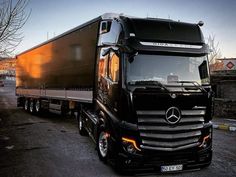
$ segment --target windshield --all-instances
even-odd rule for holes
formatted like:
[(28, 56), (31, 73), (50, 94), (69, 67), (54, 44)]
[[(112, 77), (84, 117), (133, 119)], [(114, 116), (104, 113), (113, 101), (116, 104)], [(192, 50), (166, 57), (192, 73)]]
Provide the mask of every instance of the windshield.
[(156, 81), (162, 84), (169, 85), (176, 85), (184, 83), (180, 81), (185, 81), (196, 82), (199, 84), (209, 84), (209, 78), (207, 60), (206, 56), (197, 57), (183, 56), (176, 56), (156, 55), (152, 55), (138, 54), (133, 58), (126, 61), (127, 65), (126, 69), (127, 83), (130, 84), (138, 83), (138, 81)]

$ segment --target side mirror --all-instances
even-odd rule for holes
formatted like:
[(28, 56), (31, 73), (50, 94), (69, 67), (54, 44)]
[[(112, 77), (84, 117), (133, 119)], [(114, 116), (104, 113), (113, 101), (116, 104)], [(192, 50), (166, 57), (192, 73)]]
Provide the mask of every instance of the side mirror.
[(207, 66), (207, 62), (205, 61), (203, 61), (202, 64), (200, 64), (198, 68), (199, 70), (200, 77), (202, 80), (209, 77)]

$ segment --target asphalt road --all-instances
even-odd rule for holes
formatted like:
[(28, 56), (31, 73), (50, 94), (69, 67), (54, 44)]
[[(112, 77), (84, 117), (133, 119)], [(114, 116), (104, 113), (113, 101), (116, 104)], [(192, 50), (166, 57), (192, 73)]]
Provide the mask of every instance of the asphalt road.
[[(99, 161), (95, 147), (95, 145), (90, 138), (80, 136), (77, 129), (76, 121), (72, 118), (64, 118), (58, 115), (50, 114), (39, 116), (32, 115), (16, 107), (16, 99), (14, 89), (11, 87), (6, 87), (4, 88), (0, 88), (0, 177), (35, 177), (39, 176), (46, 177), (72, 177), (77, 176), (81, 177), (85, 176), (92, 177), (102, 176), (100, 177), (120, 176), (108, 165), (106, 165)], [(168, 175), (170, 174), (161, 175), (155, 174), (136, 174), (135, 176), (167, 176), (200, 177), (207, 177), (211, 176), (218, 177), (226, 176), (231, 177), (236, 176), (236, 132), (229, 132), (221, 130), (214, 130), (213, 145), (213, 160), (211, 166), (205, 169), (198, 171), (186, 172)]]

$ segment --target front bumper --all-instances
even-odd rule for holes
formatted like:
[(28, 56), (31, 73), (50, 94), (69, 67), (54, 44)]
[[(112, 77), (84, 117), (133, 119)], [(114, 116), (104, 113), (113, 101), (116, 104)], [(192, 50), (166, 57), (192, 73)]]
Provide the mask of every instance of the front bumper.
[(158, 172), (161, 172), (161, 166), (178, 165), (183, 165), (183, 171), (196, 169), (200, 169), (210, 165), (212, 158), (212, 153), (211, 146), (209, 146), (209, 147), (203, 150), (201, 150), (197, 151), (197, 148), (181, 151), (172, 152), (168, 152), (146, 151), (142, 151), (141, 153), (137, 154), (130, 154), (124, 151), (120, 153), (119, 154), (120, 159), (124, 162), (125, 167), (129, 168), (130, 169), (143, 169), (143, 170), (152, 168), (154, 170)]
[[(140, 151), (137, 150), (136, 153), (128, 153), (124, 146), (120, 146), (119, 155), (120, 160), (124, 162), (125, 167), (129, 169), (149, 169), (151, 168), (158, 172), (161, 172), (161, 166), (179, 165), (183, 165), (183, 171), (196, 169), (200, 169), (210, 165), (212, 158), (212, 125), (207, 123), (202, 130), (202, 135), (199, 141), (203, 142), (203, 137), (209, 135), (210, 137), (204, 147), (200, 145), (194, 147), (176, 151), (162, 151), (143, 149)], [(128, 126), (122, 126), (121, 136), (126, 136), (130, 138), (136, 140), (139, 146), (141, 143), (140, 137), (137, 129), (133, 128), (132, 129)], [(123, 143), (121, 141), (120, 145)]]

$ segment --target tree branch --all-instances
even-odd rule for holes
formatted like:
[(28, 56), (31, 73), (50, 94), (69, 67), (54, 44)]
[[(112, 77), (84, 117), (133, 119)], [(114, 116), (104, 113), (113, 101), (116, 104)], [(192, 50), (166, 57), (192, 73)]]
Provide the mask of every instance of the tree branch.
[(6, 55), (7, 56), (11, 55), (15, 48), (19, 45), (23, 38), (23, 36), (21, 32), (19, 32), (20, 30), (25, 24), (29, 17), (31, 12), (27, 13), (25, 13), (26, 6), (28, 5), (29, 1), (30, 0), (17, 0), (15, 3), (11, 0), (0, 0), (0, 56)]

